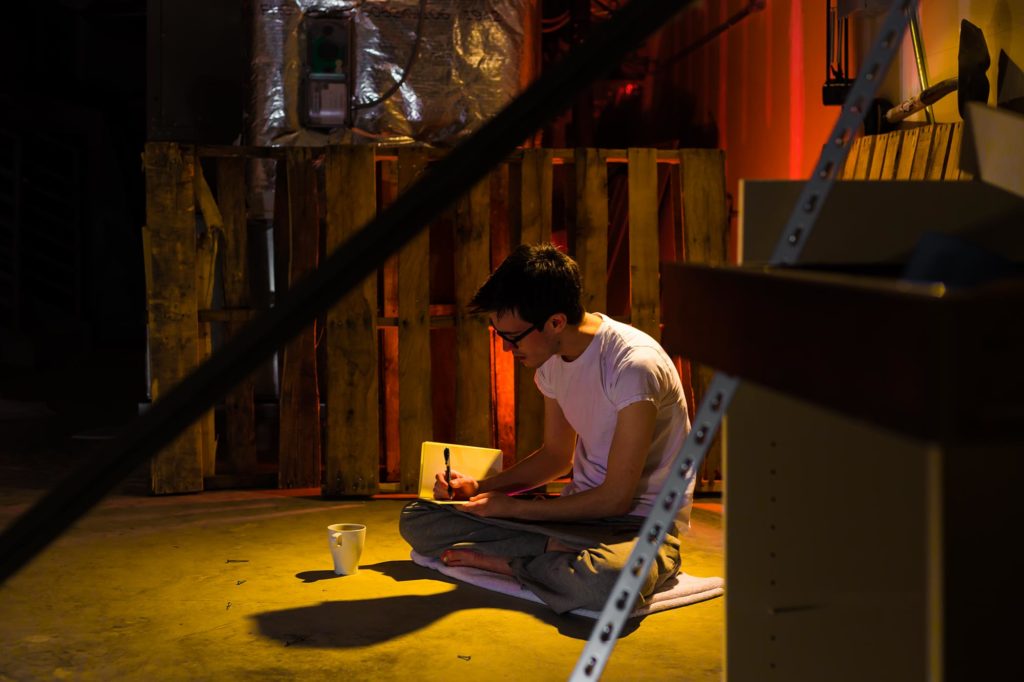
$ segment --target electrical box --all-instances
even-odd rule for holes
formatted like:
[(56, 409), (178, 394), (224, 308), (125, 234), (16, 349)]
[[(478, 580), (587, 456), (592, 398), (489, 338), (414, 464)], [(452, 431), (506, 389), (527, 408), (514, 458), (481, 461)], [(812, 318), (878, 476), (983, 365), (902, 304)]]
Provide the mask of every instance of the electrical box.
[(304, 91), (304, 123), (311, 128), (335, 128), (348, 125), (351, 117), (352, 69), (353, 62), (351, 22), (345, 18), (323, 17), (307, 17), (303, 23), (303, 32), (306, 44), (303, 67)]

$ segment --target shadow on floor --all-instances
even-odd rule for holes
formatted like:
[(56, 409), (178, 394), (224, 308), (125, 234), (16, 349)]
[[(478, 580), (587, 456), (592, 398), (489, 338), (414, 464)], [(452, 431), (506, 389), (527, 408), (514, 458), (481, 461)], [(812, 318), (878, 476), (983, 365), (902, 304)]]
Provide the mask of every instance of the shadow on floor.
[[(591, 634), (595, 621), (581, 616), (556, 614), (545, 606), (462, 583), (408, 561), (389, 561), (360, 567), (360, 570), (377, 571), (399, 582), (430, 579), (452, 584), (456, 589), (441, 594), (396, 596), (342, 601), (324, 602), (318, 605), (266, 612), (253, 616), (262, 635), (268, 638), (281, 641), (287, 646), (332, 647), (345, 648), (373, 645), (420, 630), (454, 612), (480, 608), (504, 609), (526, 613), (557, 629), (560, 634), (585, 641)], [(307, 583), (338, 578), (331, 570), (301, 572), (295, 576)], [(642, 619), (632, 619), (625, 624), (620, 639), (634, 632)]]

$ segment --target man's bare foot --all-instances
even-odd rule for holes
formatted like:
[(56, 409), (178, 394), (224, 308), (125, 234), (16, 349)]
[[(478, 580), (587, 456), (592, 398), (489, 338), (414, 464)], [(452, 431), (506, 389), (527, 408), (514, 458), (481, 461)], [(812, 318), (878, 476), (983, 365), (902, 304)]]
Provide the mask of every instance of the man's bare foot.
[(466, 549), (448, 549), (441, 556), (442, 562), (449, 566), (465, 566), (477, 568), (504, 575), (512, 575), (512, 571), (507, 558), (481, 554), (475, 551)]

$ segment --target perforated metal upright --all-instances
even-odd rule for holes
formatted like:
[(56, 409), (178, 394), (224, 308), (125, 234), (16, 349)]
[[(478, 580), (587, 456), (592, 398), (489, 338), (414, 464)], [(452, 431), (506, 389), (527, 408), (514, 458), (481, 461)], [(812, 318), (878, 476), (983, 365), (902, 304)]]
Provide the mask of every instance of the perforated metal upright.
[[(694, 420), (692, 431), (672, 464), (672, 471), (639, 534), (639, 539), (616, 583), (571, 676), (572, 682), (582, 682), (599, 678), (635, 602), (649, 566), (681, 506), (686, 502), (685, 490), (704, 457), (739, 384), (738, 378), (718, 373), (712, 381)], [(900, 44), (910, 13), (916, 12), (916, 1), (897, 2), (887, 16), (840, 113), (829, 139), (824, 146), (813, 175), (804, 187), (771, 258), (772, 264), (781, 265), (796, 263), (849, 150), (850, 144), (874, 98), (882, 78)]]

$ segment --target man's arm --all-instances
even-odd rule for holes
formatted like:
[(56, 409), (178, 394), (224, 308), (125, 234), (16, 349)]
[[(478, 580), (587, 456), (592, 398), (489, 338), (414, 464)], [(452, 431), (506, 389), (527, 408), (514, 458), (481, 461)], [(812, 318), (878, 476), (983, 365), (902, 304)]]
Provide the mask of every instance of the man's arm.
[[(565, 418), (556, 400), (545, 397), (545, 414), (544, 441), (541, 447), (511, 467), (485, 479), (477, 480), (463, 476), (457, 471), (452, 470), (453, 499), (464, 499), (489, 492), (514, 493), (532, 489), (567, 473), (571, 467), (576, 438), (576, 434)], [(437, 499), (448, 499), (446, 473), (442, 471), (436, 474), (434, 494)]]
[(570, 471), (575, 446), (576, 434), (566, 419), (557, 401), (545, 396), (544, 442), (541, 447), (524, 459), (508, 469), (479, 482), (478, 494), (493, 492), (513, 493), (531, 489), (546, 483)]
[(653, 437), (657, 410), (654, 404), (648, 401), (639, 401), (619, 410), (608, 460), (608, 470), (604, 481), (597, 487), (571, 495), (543, 501), (517, 499), (498, 493), (487, 494), (464, 505), (462, 510), (480, 515), (529, 520), (565, 521), (594, 519), (625, 514), (629, 511)]

